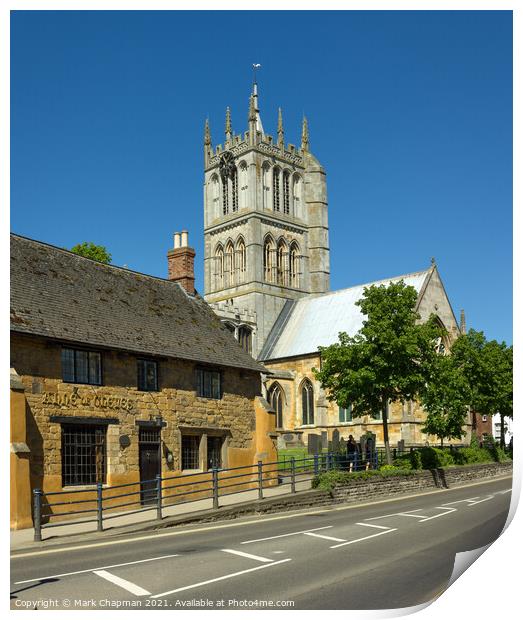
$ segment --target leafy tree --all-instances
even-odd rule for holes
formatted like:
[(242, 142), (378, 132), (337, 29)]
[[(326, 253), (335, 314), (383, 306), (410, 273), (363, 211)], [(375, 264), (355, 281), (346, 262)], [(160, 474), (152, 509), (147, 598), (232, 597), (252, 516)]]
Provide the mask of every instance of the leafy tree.
[(81, 256), (107, 264), (112, 262), (112, 255), (107, 251), (106, 247), (89, 242), (83, 242), (72, 247), (71, 251)]
[(415, 398), (426, 382), (436, 357), (435, 341), (442, 331), (433, 317), (424, 324), (419, 323), (420, 316), (416, 311), (417, 293), (415, 289), (401, 281), (387, 285), (366, 287), (362, 298), (356, 303), (367, 318), (359, 332), (353, 338), (343, 331), (339, 335), (339, 342), (327, 347), (320, 347), (321, 369), (314, 371), (323, 388), (327, 390), (328, 398), (347, 408), (350, 402), (355, 416), (381, 412), (387, 464), (392, 464), (388, 432), (388, 402), (411, 400)]
[(452, 347), (452, 355), (456, 364), (461, 370), (468, 383), (471, 395), (471, 406), (474, 411), (484, 415), (493, 415), (499, 412), (501, 419), (501, 434), (500, 443), (504, 447), (504, 418), (513, 416), (513, 346), (507, 346), (505, 342), (499, 343), (495, 340), (487, 341), (483, 333), (471, 329), (467, 334), (460, 336)]
[(420, 401), (427, 413), (427, 418), (422, 432), (438, 436), (442, 447), (444, 438), (453, 439), (460, 439), (463, 435), (463, 427), (465, 423), (471, 398), (469, 385), (461, 369), (456, 365), (453, 356), (438, 355), (433, 365), (431, 375), (429, 380), (420, 392)]

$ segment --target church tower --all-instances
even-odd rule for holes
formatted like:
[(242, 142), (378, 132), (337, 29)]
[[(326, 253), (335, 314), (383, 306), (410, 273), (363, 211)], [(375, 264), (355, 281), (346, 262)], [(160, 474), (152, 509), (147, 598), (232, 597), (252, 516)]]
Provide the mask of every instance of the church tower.
[(204, 176), (205, 298), (242, 344), (254, 357), (258, 356), (274, 324), (287, 302), (312, 293), (323, 293), (329, 290), (330, 275), (327, 206), (325, 171), (310, 151), (307, 119), (303, 119), (301, 147), (285, 143), (282, 110), (278, 110), (276, 139), (264, 132), (258, 105), (258, 88), (255, 80), (249, 100), (247, 132), (236, 135), (232, 128), (231, 111), (227, 108), (225, 116), (225, 142), (213, 148), (208, 119), (205, 124), (204, 139)]

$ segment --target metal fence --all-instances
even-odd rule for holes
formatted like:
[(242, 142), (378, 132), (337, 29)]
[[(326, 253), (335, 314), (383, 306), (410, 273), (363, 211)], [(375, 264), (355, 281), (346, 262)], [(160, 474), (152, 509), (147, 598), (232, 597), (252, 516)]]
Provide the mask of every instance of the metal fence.
[[(223, 469), (213, 469), (207, 472), (166, 476), (157, 475), (155, 479), (108, 486), (99, 483), (93, 489), (74, 489), (55, 492), (45, 492), (39, 489), (33, 490), (34, 541), (42, 541), (42, 529), (72, 524), (95, 523), (97, 531), (103, 531), (105, 522), (113, 518), (155, 510), (158, 521), (163, 518), (163, 510), (168, 507), (210, 498), (214, 509), (220, 508), (220, 497), (256, 490), (258, 499), (264, 499), (264, 490), (288, 485), (288, 493), (296, 493), (296, 483), (310, 481), (319, 474), (334, 469), (345, 469), (353, 471), (369, 468), (377, 468), (381, 462), (376, 451), (369, 460), (359, 456), (352, 460), (346, 455), (325, 453), (264, 463), (259, 460), (257, 464)], [(80, 497), (71, 500), (71, 495)]]

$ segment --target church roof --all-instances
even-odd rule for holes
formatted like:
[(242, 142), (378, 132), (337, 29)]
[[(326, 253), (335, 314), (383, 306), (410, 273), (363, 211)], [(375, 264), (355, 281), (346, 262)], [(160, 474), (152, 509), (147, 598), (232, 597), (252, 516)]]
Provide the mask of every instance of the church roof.
[(402, 280), (408, 285), (413, 286), (419, 294), (432, 268), (426, 270), (360, 285), (340, 290), (302, 298), (286, 304), (278, 320), (272, 330), (260, 355), (261, 360), (279, 359), (316, 353), (319, 346), (328, 346), (338, 341), (338, 334), (343, 331), (353, 337), (363, 325), (364, 316), (355, 304), (363, 295), (364, 288), (374, 285), (388, 284)]
[(77, 343), (156, 356), (169, 357), (263, 372), (265, 368), (245, 352), (204, 300), (199, 295), (191, 296), (178, 283), (87, 259), (63, 249), (16, 235), (11, 235), (11, 331)]

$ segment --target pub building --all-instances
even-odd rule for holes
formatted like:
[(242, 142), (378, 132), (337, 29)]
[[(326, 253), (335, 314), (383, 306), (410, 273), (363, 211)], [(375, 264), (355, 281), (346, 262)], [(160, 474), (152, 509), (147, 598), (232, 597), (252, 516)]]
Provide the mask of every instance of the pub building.
[[(38, 487), (44, 494), (59, 491), (92, 489), (100, 482), (107, 486), (151, 480), (157, 475), (204, 472), (214, 468), (225, 468), (275, 460), (273, 412), (261, 395), (261, 374), (265, 369), (247, 353), (194, 288), (194, 250), (188, 246), (185, 232), (182, 244), (168, 252), (168, 280), (84, 258), (64, 249), (12, 234), (11, 244), (11, 528), (31, 527), (31, 492)], [(60, 502), (81, 498), (81, 494), (61, 496)]]

